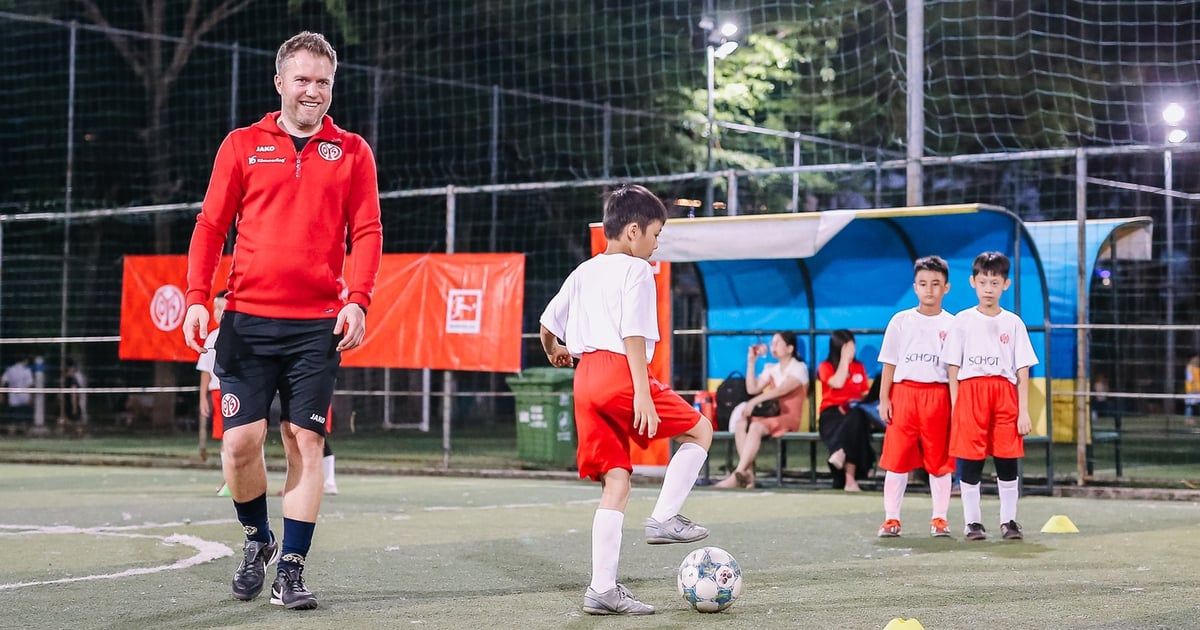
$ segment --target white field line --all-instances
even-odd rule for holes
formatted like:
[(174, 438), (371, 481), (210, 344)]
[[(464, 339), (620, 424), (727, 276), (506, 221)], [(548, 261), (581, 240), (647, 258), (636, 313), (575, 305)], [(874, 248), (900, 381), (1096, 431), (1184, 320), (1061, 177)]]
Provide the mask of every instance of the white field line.
[[(184, 545), (197, 550), (194, 555), (169, 564), (150, 567), (132, 568), (117, 573), (99, 574), (51, 580), (8, 583), (0, 583), (0, 591), (27, 587), (129, 577), (156, 573), (164, 571), (184, 569), (217, 559), (233, 555), (233, 550), (224, 544), (184, 534), (173, 534), (168, 536), (134, 533), (127, 531), (133, 529), (156, 528), (185, 525), (185, 523), (149, 524), (134, 526), (81, 528), (72, 526), (0, 525), (0, 535), (93, 535), (160, 540), (165, 545)], [(206, 521), (198, 524), (208, 524), (228, 522), (224, 521)]]

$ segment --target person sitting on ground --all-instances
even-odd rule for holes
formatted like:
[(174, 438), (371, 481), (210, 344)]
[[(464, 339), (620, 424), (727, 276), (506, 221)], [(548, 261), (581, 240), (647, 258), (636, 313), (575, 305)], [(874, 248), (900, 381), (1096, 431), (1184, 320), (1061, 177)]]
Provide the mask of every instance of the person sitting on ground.
[(864, 365), (855, 358), (856, 347), (853, 332), (840, 328), (831, 334), (829, 356), (818, 367), (818, 377), (822, 385), (818, 419), (820, 436), (830, 453), (828, 461), (833, 474), (833, 487), (852, 492), (861, 491), (856, 480), (864, 478), (874, 464), (875, 454), (871, 441), (872, 426), (869, 417), (854, 404), (861, 400), (870, 387)]
[[(753, 397), (733, 408), (730, 418), (730, 430), (734, 436), (740, 462), (733, 472), (714, 486), (729, 488), (753, 488), (755, 480), (755, 459), (764, 437), (774, 437), (800, 429), (809, 383), (808, 368), (801, 358), (796, 334), (791, 332), (779, 332), (772, 337), (769, 352), (776, 362), (766, 364), (761, 374), (755, 377), (756, 360), (768, 352), (767, 344), (750, 345), (747, 358), (746, 392)], [(779, 411), (777, 415), (752, 415), (757, 405), (769, 400), (778, 401)]]

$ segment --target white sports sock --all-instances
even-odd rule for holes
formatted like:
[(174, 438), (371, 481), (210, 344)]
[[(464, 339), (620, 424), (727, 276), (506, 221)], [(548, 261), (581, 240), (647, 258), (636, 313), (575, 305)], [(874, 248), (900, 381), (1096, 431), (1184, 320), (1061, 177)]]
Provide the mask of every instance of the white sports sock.
[(1016, 520), (1017, 512), (1017, 506), (1019, 493), (1017, 480), (1003, 481), (1005, 480), (998, 480), (998, 486), (1000, 505), (1000, 522), (1005, 523)]
[(705, 449), (694, 443), (685, 443), (680, 446), (669, 462), (659, 497), (651, 517), (661, 523), (678, 514), (695, 483), (699, 472), (709, 454)]
[(592, 531), (592, 575), (590, 587), (598, 593), (603, 593), (615, 588), (619, 561), (624, 513), (616, 510), (604, 509), (597, 509), (594, 516)]
[(932, 518), (939, 518), (946, 519), (950, 502), (952, 486), (952, 473), (947, 473), (943, 475), (930, 477), (930, 489), (932, 501)]
[(901, 511), (902, 504), (908, 481), (908, 474), (887, 471), (885, 477), (883, 496), (884, 496), (885, 518), (899, 520)]
[(964, 482), (960, 482), (961, 499), (963, 507), (964, 523), (968, 524), (973, 523), (982, 523), (981, 510), (980, 487), (980, 483), (972, 484)]

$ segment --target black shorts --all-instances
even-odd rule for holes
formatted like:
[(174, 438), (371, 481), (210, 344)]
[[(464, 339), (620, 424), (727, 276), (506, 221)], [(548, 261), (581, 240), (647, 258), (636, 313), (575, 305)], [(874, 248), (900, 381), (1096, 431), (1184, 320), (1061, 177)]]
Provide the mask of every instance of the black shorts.
[(325, 436), (326, 414), (331, 402), (341, 354), (335, 349), (342, 336), (333, 334), (335, 319), (301, 320), (264, 318), (230, 311), (223, 318), (215, 348), (216, 354), (214, 372), (221, 382), (221, 408), (225, 430), (267, 419), (272, 400), (278, 392), (283, 412), (282, 419)]

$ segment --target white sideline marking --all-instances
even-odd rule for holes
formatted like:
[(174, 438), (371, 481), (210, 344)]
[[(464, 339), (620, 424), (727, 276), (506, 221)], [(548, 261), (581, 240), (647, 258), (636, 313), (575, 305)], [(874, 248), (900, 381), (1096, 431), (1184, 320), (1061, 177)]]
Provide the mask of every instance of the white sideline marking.
[[(198, 552), (191, 557), (178, 560), (170, 564), (151, 567), (132, 568), (116, 573), (90, 575), (53, 580), (35, 581), (0, 584), (0, 591), (26, 587), (120, 578), (183, 569), (221, 558), (233, 555), (233, 550), (224, 544), (199, 538), (191, 535), (175, 534), (168, 536), (132, 533), (126, 530), (184, 525), (184, 523), (156, 524), (148, 524), (138, 526), (81, 528), (70, 526), (0, 525), (0, 530), (11, 530), (0, 532), (0, 536), (7, 535), (35, 535), (82, 534), (133, 538), (156, 539), (167, 545), (182, 545), (194, 548)], [(214, 523), (227, 521), (211, 521)]]

